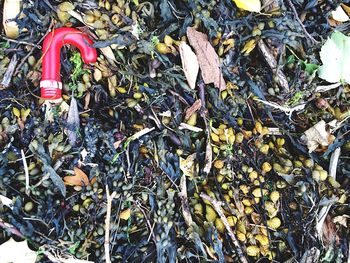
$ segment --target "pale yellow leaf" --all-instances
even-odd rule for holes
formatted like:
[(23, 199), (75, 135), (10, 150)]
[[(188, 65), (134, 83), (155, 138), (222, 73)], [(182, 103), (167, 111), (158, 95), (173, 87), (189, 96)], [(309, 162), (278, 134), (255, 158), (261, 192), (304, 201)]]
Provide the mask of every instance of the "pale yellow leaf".
[(305, 131), (303, 136), (301, 138), (302, 142), (308, 146), (309, 152), (312, 152), (316, 150), (320, 145), (323, 146), (327, 146), (332, 143), (334, 139), (329, 130), (327, 129), (325, 121), (321, 120), (312, 127)]
[(191, 89), (195, 89), (196, 85), (196, 81), (199, 70), (199, 65), (196, 54), (192, 51), (191, 47), (184, 42), (180, 42), (182, 43), (179, 46), (179, 48), (182, 64), (183, 69), (188, 83)]
[(180, 158), (180, 168), (184, 175), (191, 178), (195, 177), (198, 173), (198, 167), (195, 161), (196, 159), (196, 153), (195, 153), (190, 155), (185, 159), (181, 157)]
[(337, 223), (344, 226), (345, 227), (347, 227), (347, 222), (349, 218), (350, 220), (350, 216), (349, 216), (345, 214), (343, 215), (334, 217), (333, 220), (334, 223)]
[(106, 58), (113, 61), (114, 62), (116, 62), (117, 61), (112, 49), (110, 46), (106, 46), (108, 47), (100, 48), (100, 50)]
[(131, 214), (131, 209), (129, 208), (125, 210), (120, 213), (120, 219), (127, 220), (130, 218)]
[(9, 240), (4, 243), (0, 245), (0, 262), (24, 263), (34, 263), (36, 262), (36, 258), (37, 256), (36, 251), (32, 251), (28, 246), (26, 241), (17, 242), (10, 238)]
[(260, 0), (233, 0), (233, 1), (237, 6), (238, 7), (244, 10), (252, 12), (258, 12), (258, 14), (261, 10), (261, 4)]

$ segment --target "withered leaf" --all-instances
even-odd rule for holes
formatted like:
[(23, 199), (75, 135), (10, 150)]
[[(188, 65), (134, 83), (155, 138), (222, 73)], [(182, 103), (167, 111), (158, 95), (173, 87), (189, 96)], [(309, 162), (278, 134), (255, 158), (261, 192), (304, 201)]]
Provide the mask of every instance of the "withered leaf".
[(215, 51), (215, 50), (208, 40), (207, 35), (197, 31), (194, 28), (190, 27), (187, 30), (187, 36), (191, 45), (194, 49), (198, 60), (204, 82), (207, 84), (213, 83), (216, 87), (222, 90), (226, 89), (226, 85), (220, 67), (220, 63), (219, 58)]
[(186, 121), (195, 113), (201, 108), (202, 104), (200, 99), (199, 99), (195, 101), (191, 107), (186, 110), (185, 119)]
[(127, 209), (121, 212), (119, 217), (121, 218), (119, 219), (128, 220), (130, 218), (131, 214), (131, 210), (132, 209), (128, 208)]
[(79, 130), (79, 124), (80, 124), (78, 108), (76, 99), (73, 97), (72, 97), (69, 109), (67, 120), (67, 131), (69, 142), (72, 146), (74, 146), (76, 142), (77, 138), (77, 134)]
[(86, 186), (90, 184), (89, 180), (87, 176), (82, 170), (77, 167), (74, 167), (74, 176), (66, 176), (63, 178), (66, 185), (79, 186)]
[(327, 130), (326, 123), (324, 120), (321, 120), (312, 127), (305, 131), (303, 136), (301, 138), (302, 142), (308, 146), (309, 152), (312, 152), (316, 150), (320, 145), (323, 146), (327, 146), (333, 142), (334, 138), (331, 134), (329, 130)]
[(196, 54), (192, 51), (191, 47), (184, 42), (180, 42), (182, 43), (179, 46), (179, 50), (181, 58), (182, 64), (183, 69), (188, 83), (191, 89), (195, 89), (197, 76), (199, 70), (199, 66)]

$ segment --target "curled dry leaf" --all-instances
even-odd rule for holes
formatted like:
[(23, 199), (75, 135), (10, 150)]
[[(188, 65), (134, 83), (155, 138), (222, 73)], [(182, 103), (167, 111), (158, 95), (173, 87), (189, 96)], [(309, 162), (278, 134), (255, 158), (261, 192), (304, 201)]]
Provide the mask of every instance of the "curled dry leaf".
[(197, 76), (199, 70), (199, 66), (196, 54), (192, 51), (191, 47), (184, 42), (180, 42), (182, 43), (179, 46), (179, 50), (181, 58), (182, 64), (183, 69), (188, 83), (191, 89), (195, 89)]
[(185, 159), (181, 157), (180, 158), (180, 168), (184, 175), (191, 178), (197, 176), (198, 172), (198, 167), (195, 161), (196, 161), (196, 153), (190, 155)]
[(337, 216), (333, 218), (333, 221), (336, 225), (337, 223), (345, 227), (347, 227), (347, 223), (350, 218), (350, 216), (345, 214), (342, 215), (338, 216)]
[(195, 113), (201, 108), (202, 104), (200, 99), (199, 99), (195, 101), (191, 107), (186, 110), (185, 119), (186, 121)]
[(220, 67), (220, 63), (219, 58), (215, 51), (215, 50), (208, 40), (207, 35), (197, 31), (194, 28), (190, 27), (187, 30), (187, 36), (191, 45), (195, 51), (199, 64), (204, 82), (207, 84), (213, 83), (216, 87), (222, 90), (226, 89), (226, 85)]
[(22, 0), (5, 0), (4, 3), (2, 16), (3, 14), (3, 25), (5, 32), (6, 36), (13, 39), (17, 38), (19, 34), (19, 28), (17, 24), (14, 20), (11, 20), (16, 18), (20, 12)]
[(312, 127), (305, 131), (303, 137), (302, 135), (301, 139), (305, 145), (306, 144), (309, 150), (309, 152), (312, 152), (316, 150), (320, 145), (323, 146), (327, 146), (332, 143), (333, 139), (334, 141), (334, 136), (326, 129), (326, 125), (325, 121), (322, 120), (316, 124)]
[(74, 176), (66, 176), (63, 178), (66, 185), (79, 186), (86, 186), (90, 184), (89, 180), (87, 176), (82, 170), (77, 167), (74, 167)]

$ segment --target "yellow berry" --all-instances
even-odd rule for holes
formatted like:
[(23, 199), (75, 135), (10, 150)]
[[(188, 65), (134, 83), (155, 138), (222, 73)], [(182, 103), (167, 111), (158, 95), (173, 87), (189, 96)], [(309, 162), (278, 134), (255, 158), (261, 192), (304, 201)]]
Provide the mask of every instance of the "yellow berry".
[(231, 135), (229, 135), (228, 140), (229, 143), (232, 144), (235, 142), (235, 135), (233, 134)]
[(250, 214), (255, 210), (251, 207), (245, 207), (244, 210), (245, 214), (249, 215)]
[(225, 134), (221, 134), (220, 136), (219, 134), (219, 139), (224, 142), (226, 142), (226, 135)]
[(305, 168), (313, 168), (314, 164), (314, 161), (311, 159), (307, 159), (303, 161)]
[(237, 232), (236, 236), (237, 234), (237, 239), (242, 242), (246, 241), (246, 237), (245, 234), (241, 233), (242, 232)]
[(18, 118), (20, 118), (20, 110), (18, 108), (14, 107), (13, 108), (12, 110), (14, 115)]
[(218, 169), (222, 169), (224, 166), (224, 161), (220, 160), (216, 160), (215, 162), (214, 160), (214, 167)]
[(215, 225), (217, 229), (220, 233), (224, 233), (225, 229), (225, 227), (221, 219), (220, 218), (216, 218), (215, 221)]
[(197, 123), (197, 113), (195, 113), (191, 115), (189, 119), (188, 119), (186, 123), (192, 126), (195, 126)]
[(216, 154), (220, 153), (219, 152), (219, 148), (215, 146), (213, 148), (213, 152)]
[(240, 132), (236, 134), (235, 138), (235, 142), (238, 144), (242, 143), (244, 139), (244, 135)]
[(223, 100), (227, 97), (228, 93), (225, 89), (224, 91), (221, 92), (221, 97)]
[(237, 217), (233, 216), (228, 216), (227, 219), (228, 222), (231, 227), (235, 226), (235, 225), (237, 221)]
[(263, 246), (265, 246), (269, 244), (269, 241), (267, 236), (260, 234), (259, 234), (255, 236), (255, 239)]
[(265, 144), (260, 148), (260, 152), (266, 155), (267, 154), (268, 154), (269, 149), (269, 145), (267, 144)]
[(265, 135), (269, 134), (270, 131), (269, 131), (268, 127), (264, 126), (262, 129), (261, 135)]
[(206, 205), (206, 218), (208, 222), (214, 222), (217, 217), (217, 215), (215, 211), (210, 205)]
[(249, 173), (249, 177), (251, 180), (252, 181), (258, 178), (258, 173), (255, 171), (253, 171)]
[(265, 162), (262, 164), (262, 168), (261, 168), (263, 173), (267, 173), (271, 171), (272, 169), (272, 167), (270, 163), (269, 162)]
[(166, 54), (171, 53), (171, 48), (170, 48), (164, 43), (158, 43), (155, 48), (156, 48), (157, 51), (161, 54)]
[(275, 203), (276, 202), (278, 201), (280, 197), (280, 193), (277, 191), (272, 191), (270, 194), (270, 200)]
[(269, 220), (267, 220), (267, 223), (268, 227), (273, 228), (271, 229), (276, 229), (280, 227), (281, 225), (281, 220), (277, 217), (275, 217)]
[(173, 43), (173, 39), (168, 35), (167, 34), (164, 38), (164, 43), (169, 46), (171, 46)]
[(255, 128), (258, 133), (261, 133), (262, 131), (262, 124), (260, 122), (256, 122), (255, 124)]
[(320, 181), (325, 181), (326, 180), (328, 176), (328, 172), (324, 170), (320, 170), (322, 171), (319, 171), (320, 175)]
[(211, 133), (211, 138), (213, 142), (220, 142), (220, 140), (219, 136), (214, 133)]
[(260, 197), (258, 198), (262, 197), (261, 190), (260, 188), (255, 188), (252, 193), (253, 196), (256, 197)]
[(203, 207), (201, 203), (198, 203), (194, 205), (194, 213), (199, 215), (203, 215)]
[(243, 205), (246, 206), (251, 206), (252, 205), (249, 199), (243, 199), (242, 202)]
[(277, 142), (278, 147), (282, 147), (285, 143), (285, 139), (283, 138), (277, 138), (276, 142)]
[(287, 185), (287, 183), (286, 182), (282, 180), (278, 180), (276, 183), (277, 188), (282, 189), (286, 187)]
[(229, 187), (230, 186), (226, 183), (222, 184), (221, 186), (223, 190), (227, 190)]
[(246, 249), (247, 253), (248, 256), (255, 257), (259, 255), (260, 251), (259, 247), (258, 247), (254, 245), (250, 245), (252, 246), (248, 246)]
[(249, 190), (248, 186), (246, 185), (240, 185), (239, 188), (243, 193), (244, 194), (248, 194)]
[(224, 177), (224, 175), (220, 174), (218, 174), (216, 178), (217, 178), (217, 180), (219, 183), (223, 181)]

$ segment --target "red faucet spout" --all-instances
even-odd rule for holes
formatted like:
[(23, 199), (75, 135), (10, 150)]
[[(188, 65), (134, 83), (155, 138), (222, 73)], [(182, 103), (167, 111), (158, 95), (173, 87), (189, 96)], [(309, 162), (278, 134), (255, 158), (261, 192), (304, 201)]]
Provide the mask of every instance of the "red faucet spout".
[(78, 48), (81, 54), (83, 60), (86, 64), (91, 63), (95, 63), (97, 58), (97, 53), (95, 48), (90, 46), (94, 43), (87, 35), (76, 29), (72, 28), (63, 28), (55, 29), (45, 37), (43, 44), (42, 80), (40, 84), (41, 90), (41, 97), (44, 99), (56, 100), (61, 98), (62, 94), (62, 84), (60, 76), (60, 51), (63, 46), (69, 44)]

